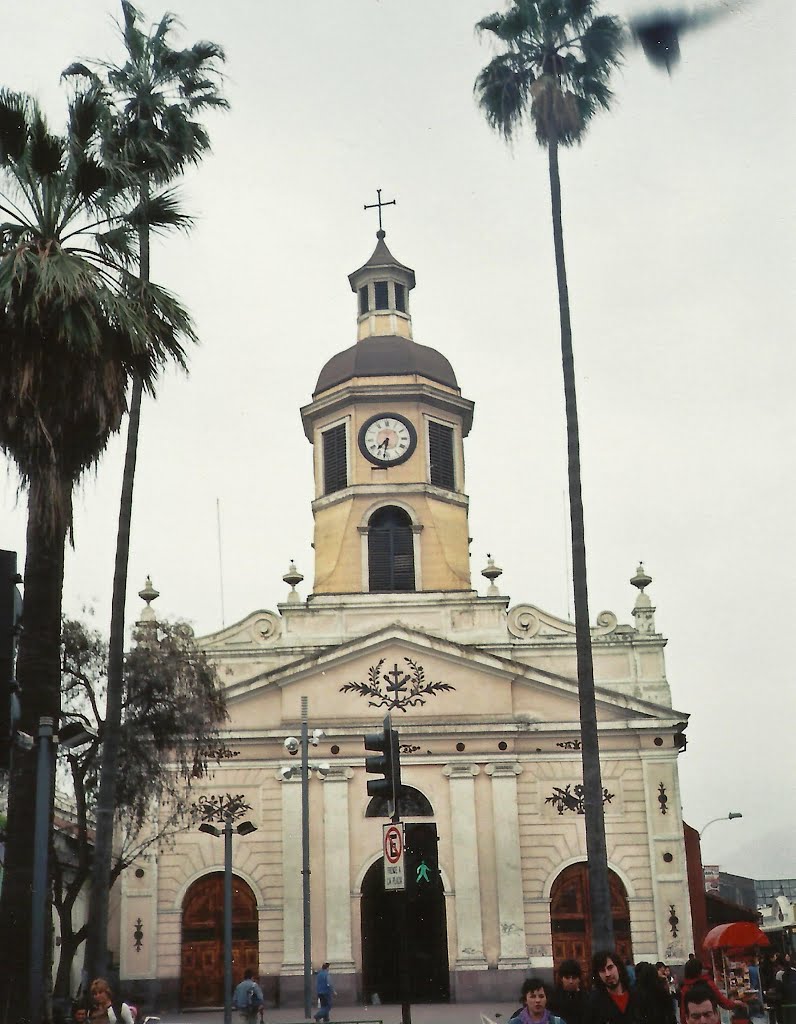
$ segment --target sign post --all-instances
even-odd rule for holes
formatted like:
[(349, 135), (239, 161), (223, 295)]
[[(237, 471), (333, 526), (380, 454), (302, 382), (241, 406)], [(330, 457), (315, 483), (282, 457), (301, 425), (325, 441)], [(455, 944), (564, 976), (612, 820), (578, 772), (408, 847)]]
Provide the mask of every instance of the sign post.
[(391, 823), (383, 825), (384, 879), (384, 887), (386, 891), (405, 891), (404, 827), (402, 823)]

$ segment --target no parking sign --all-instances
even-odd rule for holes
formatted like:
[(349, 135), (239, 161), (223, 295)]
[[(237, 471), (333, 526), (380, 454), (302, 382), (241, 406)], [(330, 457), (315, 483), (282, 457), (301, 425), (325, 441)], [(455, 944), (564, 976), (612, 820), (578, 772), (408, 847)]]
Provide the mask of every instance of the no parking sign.
[(386, 891), (401, 891), (405, 889), (404, 857), (404, 825), (392, 823), (383, 826), (384, 878), (384, 887)]

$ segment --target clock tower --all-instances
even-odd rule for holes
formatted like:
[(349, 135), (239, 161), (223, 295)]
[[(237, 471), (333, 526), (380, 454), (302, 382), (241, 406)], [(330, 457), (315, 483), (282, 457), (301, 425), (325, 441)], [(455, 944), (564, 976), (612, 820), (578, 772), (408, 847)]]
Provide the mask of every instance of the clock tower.
[(348, 277), (357, 302), (357, 342), (331, 358), (320, 372), (311, 403), (301, 409), (304, 432), (314, 448), (315, 498), (313, 502), (315, 566), (314, 595), (404, 592), (469, 592), (471, 588), (469, 560), (468, 499), (464, 489), (463, 440), (472, 425), (473, 403), (462, 396), (451, 364), (439, 351), (414, 342), (409, 296), (416, 283), (414, 271), (395, 260), (385, 243), (385, 231), (377, 231), (377, 244), (369, 260)]

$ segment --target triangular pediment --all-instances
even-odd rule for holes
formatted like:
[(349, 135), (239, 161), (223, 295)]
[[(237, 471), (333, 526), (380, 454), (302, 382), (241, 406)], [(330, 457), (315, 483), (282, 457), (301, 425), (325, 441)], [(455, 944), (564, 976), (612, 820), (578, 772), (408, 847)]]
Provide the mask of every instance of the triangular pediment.
[[(319, 650), (271, 670), (256, 672), (231, 684), (226, 693), (233, 722), (259, 719), (268, 705), (268, 719), (297, 720), (302, 696), (309, 697), (315, 719), (341, 724), (371, 723), (388, 712), (404, 727), (444, 722), (526, 723), (528, 727), (564, 728), (579, 722), (577, 680), (503, 657), (474, 646), (466, 646), (394, 623), (366, 636)], [(596, 693), (598, 722), (603, 726), (662, 728), (688, 719), (677, 711), (598, 687)]]

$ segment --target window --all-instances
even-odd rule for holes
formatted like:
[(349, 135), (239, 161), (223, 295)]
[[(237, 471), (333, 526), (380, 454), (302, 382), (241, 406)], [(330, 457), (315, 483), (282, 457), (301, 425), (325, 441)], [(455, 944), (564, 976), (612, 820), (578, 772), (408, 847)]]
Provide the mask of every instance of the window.
[(368, 292), (367, 286), (363, 286), (358, 290), (359, 304), (359, 313), (364, 314), (369, 311)]
[(396, 282), (394, 285), (395, 297), (395, 307), (397, 311), (406, 312), (406, 295), (405, 286)]
[(413, 532), (410, 518), (404, 510), (393, 506), (386, 506), (376, 511), (369, 521), (368, 540), (369, 592), (415, 591)]
[(323, 458), (324, 492), (326, 494), (343, 489), (347, 486), (346, 425), (343, 423), (323, 432)]
[(388, 293), (388, 281), (376, 281), (374, 285), (375, 308), (378, 310), (384, 310), (389, 308)]
[(454, 457), (453, 446), (453, 428), (432, 420), (428, 421), (429, 440), (430, 480), (432, 484), (451, 490), (455, 489)]

